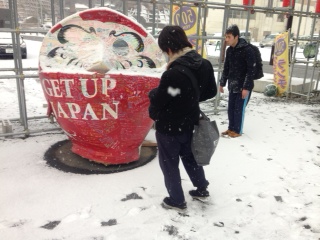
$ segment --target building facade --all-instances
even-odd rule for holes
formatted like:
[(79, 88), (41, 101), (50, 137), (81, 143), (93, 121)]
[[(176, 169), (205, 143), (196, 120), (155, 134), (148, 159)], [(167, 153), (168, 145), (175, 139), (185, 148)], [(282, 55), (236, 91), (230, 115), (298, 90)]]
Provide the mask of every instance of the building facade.
[[(284, 13), (282, 14), (275, 14), (271, 11), (267, 13), (263, 12), (256, 12), (253, 14), (247, 11), (234, 10), (230, 10), (229, 15), (229, 21), (226, 25), (237, 24), (241, 30), (246, 30), (247, 25), (248, 13), (250, 18), (248, 27), (248, 31), (250, 31), (254, 41), (261, 41), (267, 34), (283, 32), (287, 30), (288, 15)], [(318, 33), (320, 29), (320, 21), (314, 19), (309, 17), (301, 17), (301, 24), (298, 16), (293, 16), (291, 32), (294, 36), (298, 34), (298, 28), (300, 24), (299, 35), (309, 35), (313, 29), (315, 33)], [(210, 8), (210, 4), (206, 27), (206, 32), (209, 34), (216, 33), (220, 33), (224, 31), (223, 28), (225, 9), (220, 9)], [(316, 0), (311, 0), (308, 6), (308, 1), (296, 0), (294, 8), (298, 11), (313, 12), (315, 11)], [(260, 0), (255, 2), (255, 6), (269, 8), (282, 8), (283, 0)], [(241, 5), (243, 4), (243, 0), (231, 0), (230, 3)], [(225, 3), (228, 1), (222, 0), (214, 0), (217, 2)], [(304, 1), (304, 5), (300, 4)]]
[[(226, 18), (225, 15), (228, 11), (228, 20), (227, 25), (233, 24), (237, 24), (242, 31), (248, 28), (254, 41), (259, 41), (268, 34), (282, 32), (287, 29), (288, 15), (284, 13), (282, 14), (276, 14), (271, 11), (267, 12), (261, 12), (257, 11), (253, 14), (242, 9), (226, 11), (223, 5), (211, 4), (209, 3), (227, 3), (239, 5), (243, 5), (243, 0), (216, 0), (212, 1), (207, 1), (208, 12), (206, 26), (206, 34), (221, 33), (224, 31), (223, 24)], [(51, 0), (17, 0), (18, 18), (20, 23), (31, 17), (38, 20), (37, 25), (39, 26), (46, 22), (51, 22)], [(141, 2), (140, 12), (140, 16), (137, 16), (137, 5), (138, 1), (131, 0), (127, 0), (124, 7), (124, 0), (105, 0), (104, 5), (131, 16), (139, 20), (140, 23), (147, 27), (154, 21), (152, 16), (154, 5), (151, 3)], [(299, 29), (299, 35), (310, 35), (312, 31), (317, 34), (320, 30), (320, 20), (309, 17), (305, 17), (293, 16), (291, 32), (296, 36)], [(83, 9), (93, 7), (101, 6), (101, 0), (65, 0), (64, 11), (63, 17), (65, 17)], [(156, 22), (160, 28), (169, 23), (169, 12), (170, 0), (159, 0), (155, 6), (156, 12)], [(295, 10), (305, 12), (315, 12), (316, 0), (295, 0)], [(282, 8), (283, 0), (260, 0), (255, 2), (255, 7), (272, 8)], [(55, 22), (60, 21), (60, 0), (53, 0), (55, 12)], [(0, 8), (9, 8), (8, 4), (9, 0), (0, 0)], [(77, 5), (85, 6), (81, 9), (77, 9)], [(199, 3), (204, 1), (198, 0)]]

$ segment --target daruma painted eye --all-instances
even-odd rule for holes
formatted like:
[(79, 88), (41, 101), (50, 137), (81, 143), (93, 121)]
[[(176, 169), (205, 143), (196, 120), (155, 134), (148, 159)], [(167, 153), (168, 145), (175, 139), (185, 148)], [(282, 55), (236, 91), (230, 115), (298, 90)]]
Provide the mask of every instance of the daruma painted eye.
[(117, 55), (121, 56), (125, 56), (128, 55), (129, 51), (129, 46), (127, 42), (121, 39), (117, 39), (113, 44), (113, 52)]
[(149, 101), (148, 96), (149, 91), (158, 86), (165, 59), (155, 40), (145, 29), (122, 14), (107, 8), (91, 9), (71, 15), (53, 27), (45, 37), (40, 51), (39, 74), (44, 94), (48, 102), (48, 114), (53, 115), (72, 143), (72, 151), (84, 158), (105, 164), (119, 164), (132, 162), (139, 159), (139, 149), (153, 123), (148, 114)]

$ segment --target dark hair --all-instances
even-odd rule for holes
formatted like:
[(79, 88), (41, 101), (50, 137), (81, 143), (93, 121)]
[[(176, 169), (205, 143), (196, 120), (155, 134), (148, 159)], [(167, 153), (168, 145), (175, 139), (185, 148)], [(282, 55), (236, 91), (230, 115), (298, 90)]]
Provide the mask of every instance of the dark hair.
[(240, 35), (240, 32), (238, 26), (235, 24), (233, 24), (227, 28), (225, 32), (225, 34), (231, 34), (235, 37)]
[(183, 49), (183, 48), (188, 47), (192, 48), (192, 44), (189, 42), (184, 30), (179, 26), (167, 26), (162, 29), (158, 39), (158, 44), (159, 46), (162, 51), (168, 53), (169, 49), (173, 52), (171, 53), (176, 53)]

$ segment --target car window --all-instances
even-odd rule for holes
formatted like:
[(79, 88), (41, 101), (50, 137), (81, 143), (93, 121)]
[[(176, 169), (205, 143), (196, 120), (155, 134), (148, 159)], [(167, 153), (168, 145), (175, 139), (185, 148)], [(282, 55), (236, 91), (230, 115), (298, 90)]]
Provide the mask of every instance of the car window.
[(266, 36), (265, 37), (264, 39), (268, 40), (273, 39), (277, 36), (275, 34), (271, 34)]
[(249, 31), (247, 34), (243, 32), (244, 33), (240, 33), (240, 36), (250, 36), (251, 35)]

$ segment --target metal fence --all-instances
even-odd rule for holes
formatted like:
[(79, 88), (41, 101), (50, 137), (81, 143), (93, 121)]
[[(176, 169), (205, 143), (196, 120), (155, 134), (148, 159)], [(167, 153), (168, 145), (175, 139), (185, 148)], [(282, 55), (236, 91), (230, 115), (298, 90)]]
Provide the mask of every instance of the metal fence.
[[(156, 37), (157, 32), (156, 30), (174, 21), (172, 13), (172, 9), (174, 5), (180, 6), (180, 12), (183, 6), (189, 6), (196, 7), (198, 11), (197, 34), (193, 37), (196, 41), (196, 48), (201, 47), (202, 55), (205, 48), (205, 40), (214, 39), (221, 41), (221, 51), (214, 68), (218, 75), (216, 79), (219, 79), (221, 74), (225, 51), (223, 35), (219, 37), (207, 35), (207, 27), (208, 13), (210, 9), (219, 10), (223, 12), (223, 19), (221, 27), (222, 34), (228, 25), (231, 16), (230, 11), (238, 11), (247, 16), (240, 21), (245, 21), (245, 31), (248, 33), (252, 14), (257, 13), (268, 15), (277, 14), (285, 14), (288, 18), (286, 29), (290, 32), (293, 15), (298, 21), (298, 28), (295, 42), (295, 46), (298, 45), (301, 22), (303, 18), (311, 18), (313, 25), (311, 35), (315, 34), (313, 29), (319, 16), (317, 13), (310, 12), (309, 8), (311, 1), (301, 1), (301, 9), (296, 9), (291, 5), (287, 7), (273, 7), (273, 1), (269, 1), (268, 7), (250, 6), (251, 0), (247, 6), (240, 4), (232, 4), (230, 0), (220, 2), (208, 1), (187, 0), (153, 1), (134, 0), (120, 1), (108, 1), (103, 0), (99, 1), (88, 0), (88, 7), (109, 7), (135, 18), (140, 23), (146, 28), (150, 28), (152, 34)], [(2, 126), (2, 131), (0, 137), (5, 137), (17, 135), (21, 135), (28, 136), (32, 134), (61, 130), (58, 126), (42, 126), (31, 122), (42, 119), (47, 122), (53, 122), (53, 119), (48, 120), (46, 116), (37, 116), (29, 117), (27, 113), (27, 106), (24, 83), (25, 79), (38, 79), (38, 67), (25, 68), (21, 58), (20, 41), (20, 35), (35, 33), (40, 35), (37, 37), (41, 39), (41, 34), (45, 34), (48, 30), (38, 26), (34, 27), (24, 27), (19, 23), (18, 12), (18, 4), (17, 0), (8, 1), (11, 19), (10, 20), (10, 27), (0, 28), (0, 32), (11, 32), (13, 43), (13, 54), (14, 68), (0, 68), (0, 78), (5, 81), (16, 80), (19, 114), (16, 118), (6, 119), (0, 119)], [(292, 52), (291, 59), (288, 96), (295, 95), (305, 97), (307, 102), (317, 92), (319, 81), (319, 62), (317, 58), (317, 53), (315, 58), (306, 60), (296, 59), (297, 46)], [(309, 83), (307, 93), (290, 92), (290, 86), (294, 67), (296, 63), (304, 64), (306, 73), (312, 70), (312, 75), (310, 81), (314, 81), (316, 86)], [(50, 0), (51, 7), (50, 12), (51, 26), (55, 25), (58, 19), (63, 19), (70, 14), (65, 7), (67, 1), (63, 0)], [(212, 112), (217, 113), (224, 109), (219, 106), (220, 99), (219, 95), (213, 100), (214, 106)], [(17, 130), (12, 130), (11, 123), (14, 122), (22, 126)], [(176, 21), (183, 21), (183, 14), (181, 13)], [(316, 46), (317, 52), (319, 46), (319, 39), (315, 39)], [(305, 74), (302, 84), (306, 83), (307, 75)], [(307, 10), (303, 10), (303, 6), (307, 6)], [(113, 2), (118, 4), (109, 4)]]

